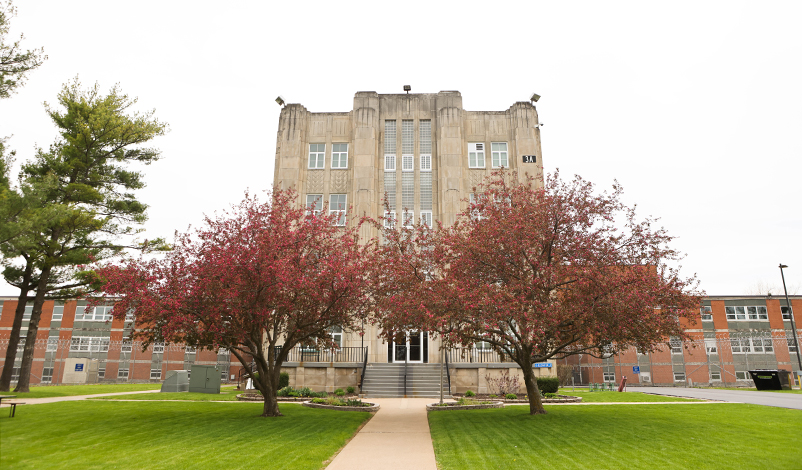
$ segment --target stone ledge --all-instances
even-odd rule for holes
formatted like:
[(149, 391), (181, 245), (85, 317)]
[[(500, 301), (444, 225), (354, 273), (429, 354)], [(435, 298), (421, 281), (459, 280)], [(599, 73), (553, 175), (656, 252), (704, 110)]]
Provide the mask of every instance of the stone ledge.
[(468, 405), (454, 405), (440, 406), (439, 403), (433, 403), (426, 406), (427, 411), (440, 411), (463, 410), (485, 409), (500, 408), (504, 408), (504, 402), (496, 402), (490, 404)]
[(303, 401), (302, 406), (313, 408), (326, 409), (340, 411), (348, 411), (371, 412), (376, 412), (380, 409), (380, 405), (372, 403), (368, 403), (372, 406), (366, 407), (342, 406), (336, 406), (321, 404), (312, 403), (309, 401)]

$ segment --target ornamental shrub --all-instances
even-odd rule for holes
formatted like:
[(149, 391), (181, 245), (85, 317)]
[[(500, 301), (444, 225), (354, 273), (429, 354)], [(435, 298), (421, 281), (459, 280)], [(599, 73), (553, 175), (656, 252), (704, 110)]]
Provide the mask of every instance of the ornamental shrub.
[(321, 398), (314, 398), (310, 401), (313, 403), (318, 404), (323, 404), (327, 401)]
[(314, 392), (310, 388), (306, 387), (299, 389), (298, 392), (301, 397), (310, 397)]
[(345, 391), (341, 388), (339, 388), (335, 390), (334, 393), (336, 396), (340, 397), (345, 395)]
[(355, 393), (355, 387), (352, 386), (348, 386), (346, 389), (347, 393), (351, 394)]
[(489, 398), (496, 398), (499, 396), (495, 394), (491, 394), (490, 393)]
[(287, 397), (292, 395), (290, 394), (294, 392), (293, 388), (289, 386), (286, 386), (277, 391), (277, 396), (282, 397)]
[(510, 393), (506, 395), (506, 399), (511, 400), (516, 400), (518, 398), (516, 394)]
[(466, 397), (475, 397), (476, 395), (473, 391), (469, 390), (467, 390), (464, 395)]
[(559, 378), (555, 376), (547, 376), (543, 377), (537, 377), (537, 385), (539, 389), (542, 393), (557, 393), (559, 386)]
[(544, 398), (558, 398), (558, 395), (555, 393), (544, 393)]
[(289, 384), (289, 374), (286, 372), (281, 372), (280, 374), (278, 386), (278, 390), (288, 386)]

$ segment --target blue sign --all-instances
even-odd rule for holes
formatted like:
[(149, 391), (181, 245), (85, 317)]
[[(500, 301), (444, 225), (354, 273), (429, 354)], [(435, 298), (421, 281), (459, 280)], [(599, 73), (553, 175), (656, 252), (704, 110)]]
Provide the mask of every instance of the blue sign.
[(75, 367), (75, 372), (82, 372), (83, 370), (84, 364), (76, 364)]
[(640, 373), (640, 369), (639, 366), (633, 366), (633, 373), (638, 374)]
[(535, 368), (550, 368), (552, 367), (552, 363), (534, 363), (533, 366)]

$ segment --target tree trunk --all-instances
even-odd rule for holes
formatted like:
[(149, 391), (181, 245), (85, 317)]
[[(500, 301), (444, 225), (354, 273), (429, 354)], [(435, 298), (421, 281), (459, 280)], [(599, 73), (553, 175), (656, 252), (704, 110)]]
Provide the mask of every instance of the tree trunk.
[(260, 373), (260, 381), (263, 388), (262, 392), (264, 399), (264, 408), (262, 416), (265, 417), (274, 417), (283, 416), (279, 410), (276, 392), (279, 379), (280, 367), (277, 367), (270, 365), (264, 375), (264, 379)]
[(40, 320), (41, 314), (52, 266), (46, 265), (42, 270), (37, 287), (31, 318), (29, 323), (20, 371), (19, 381), (14, 391), (22, 393), (29, 392), (30, 377), (32, 366), (34, 351), (38, 330), (38, 325)]
[(4, 365), (0, 379), (0, 391), (6, 392), (10, 390), (12, 371), (16, 357), (17, 349), (19, 341), (22, 321), (28, 297), (28, 293), (30, 289), (29, 285), (31, 277), (32, 267), (32, 263), (27, 263), (25, 272), (22, 283), (20, 288), (20, 292), (8, 344)]
[(523, 371), (525, 384), (530, 407), (530, 415), (542, 414), (546, 414), (541, 398), (541, 396), (533, 370), (531, 363), (521, 365)]

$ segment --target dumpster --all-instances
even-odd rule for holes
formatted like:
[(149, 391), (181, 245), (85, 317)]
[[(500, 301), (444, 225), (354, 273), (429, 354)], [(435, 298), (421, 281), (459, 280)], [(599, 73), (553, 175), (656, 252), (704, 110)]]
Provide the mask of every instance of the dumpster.
[(750, 370), (749, 372), (758, 390), (790, 390), (790, 372), (783, 370), (764, 370)]

